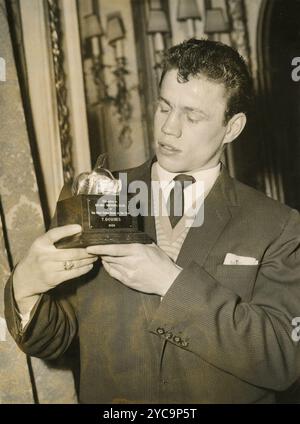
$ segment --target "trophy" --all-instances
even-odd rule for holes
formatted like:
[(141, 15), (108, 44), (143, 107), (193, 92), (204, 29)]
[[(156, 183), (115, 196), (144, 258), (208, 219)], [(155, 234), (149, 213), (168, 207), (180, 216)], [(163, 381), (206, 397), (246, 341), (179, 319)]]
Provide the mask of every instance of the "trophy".
[(103, 154), (98, 157), (95, 167), (91, 173), (85, 172), (78, 175), (73, 184), (71, 197), (57, 202), (57, 225), (61, 226), (69, 224), (80, 224), (82, 227), (82, 232), (62, 239), (55, 243), (56, 248), (64, 248), (85, 247), (99, 244), (152, 243), (151, 238), (143, 232), (143, 224), (141, 216), (131, 216), (128, 210), (128, 202), (132, 197), (126, 192), (122, 191), (122, 181), (115, 178), (111, 172), (103, 167), (107, 155)]

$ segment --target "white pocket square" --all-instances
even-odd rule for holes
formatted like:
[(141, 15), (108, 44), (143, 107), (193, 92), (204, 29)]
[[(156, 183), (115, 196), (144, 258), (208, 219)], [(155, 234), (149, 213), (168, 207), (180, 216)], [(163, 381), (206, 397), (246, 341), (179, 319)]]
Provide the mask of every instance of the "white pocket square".
[(258, 264), (258, 260), (256, 258), (243, 256), (239, 256), (232, 253), (227, 253), (223, 264), (226, 265), (256, 265)]

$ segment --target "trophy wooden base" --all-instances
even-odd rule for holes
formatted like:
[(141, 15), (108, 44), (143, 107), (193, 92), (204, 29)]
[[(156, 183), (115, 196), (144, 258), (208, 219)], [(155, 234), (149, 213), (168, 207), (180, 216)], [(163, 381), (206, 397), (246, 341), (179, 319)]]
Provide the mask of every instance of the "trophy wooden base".
[[(60, 226), (71, 224), (78, 224), (82, 226), (82, 232), (62, 239), (55, 243), (56, 248), (83, 248), (88, 246), (104, 244), (122, 244), (137, 243), (148, 244), (152, 243), (152, 239), (142, 231), (142, 217), (134, 217), (128, 214), (122, 213), (122, 204), (120, 207), (120, 202), (118, 196), (105, 196), (105, 202), (108, 198), (109, 208), (108, 212), (103, 213), (101, 202), (103, 196), (95, 195), (78, 195), (57, 202), (57, 224)], [(112, 209), (116, 212), (112, 215)]]
[(84, 248), (88, 246), (98, 245), (105, 244), (122, 244), (139, 243), (146, 244), (153, 243), (149, 236), (142, 232), (138, 233), (126, 232), (112, 234), (112, 233), (97, 231), (92, 232), (85, 232), (59, 240), (59, 241), (54, 244), (58, 248)]

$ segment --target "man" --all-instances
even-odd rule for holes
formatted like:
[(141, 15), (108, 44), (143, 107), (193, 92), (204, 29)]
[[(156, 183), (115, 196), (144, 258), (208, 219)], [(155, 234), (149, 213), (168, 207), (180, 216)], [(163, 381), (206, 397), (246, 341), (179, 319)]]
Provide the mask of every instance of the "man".
[[(297, 212), (230, 178), (220, 159), (224, 147), (237, 138), (244, 128), (251, 95), (250, 78), (242, 58), (230, 47), (210, 41), (192, 39), (170, 49), (166, 55), (154, 125), (156, 160), (128, 171), (128, 181), (143, 181), (150, 187), (151, 180), (159, 181), (165, 204), (169, 202), (176, 179), (187, 179), (192, 184), (197, 181), (205, 182), (204, 225), (190, 227), (183, 225), (185, 217), (174, 222), (161, 216), (144, 216), (144, 228), (156, 243), (151, 245), (121, 245), (95, 246), (82, 249), (57, 250), (53, 243), (61, 238), (80, 232), (80, 227), (75, 225), (52, 229), (35, 241), (29, 251), (16, 268), (6, 287), (6, 314), (9, 330), (22, 350), (30, 355), (53, 360), (64, 353), (78, 335), (80, 346), (80, 401), (84, 403), (129, 402), (196, 403), (239, 403), (274, 402), (274, 393), (288, 388), (299, 376), (300, 367), (298, 343), (292, 339), (292, 319), (300, 314), (300, 267), (299, 248), (300, 220)], [(68, 188), (64, 189), (62, 196), (68, 196)], [(102, 260), (95, 265), (98, 255)]]

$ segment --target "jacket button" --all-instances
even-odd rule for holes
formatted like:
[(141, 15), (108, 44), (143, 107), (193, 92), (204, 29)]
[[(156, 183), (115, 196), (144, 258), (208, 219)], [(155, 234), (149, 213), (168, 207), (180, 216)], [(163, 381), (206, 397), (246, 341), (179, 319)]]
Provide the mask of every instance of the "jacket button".
[(179, 343), (183, 340), (178, 336), (174, 336), (173, 339), (175, 343)]
[(189, 343), (185, 341), (182, 341), (181, 344), (182, 347), (188, 347)]
[(173, 336), (174, 335), (170, 332), (168, 332), (165, 334), (165, 338), (167, 339), (171, 339)]
[(158, 332), (156, 333), (161, 335), (165, 333), (165, 330), (162, 328), (157, 328), (156, 332)]

